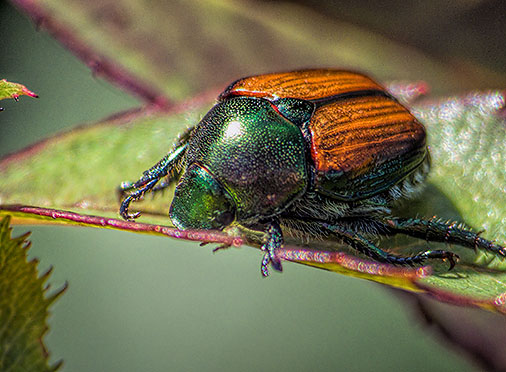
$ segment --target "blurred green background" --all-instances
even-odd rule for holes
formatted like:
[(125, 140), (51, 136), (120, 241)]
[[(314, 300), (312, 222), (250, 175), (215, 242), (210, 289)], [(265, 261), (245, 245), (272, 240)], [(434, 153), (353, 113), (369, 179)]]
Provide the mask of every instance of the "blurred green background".
[[(262, 279), (259, 272), (261, 253), (250, 248), (232, 249), (212, 255), (211, 247), (192, 243), (104, 230), (66, 227), (16, 227), (15, 232), (33, 231), (30, 256), (39, 258), (41, 270), (54, 266), (51, 282), (55, 288), (68, 279), (69, 290), (54, 306), (46, 341), (52, 360), (65, 359), (64, 371), (165, 371), (169, 370), (272, 371), (336, 370), (354, 371), (424, 371), (473, 370), (458, 353), (444, 347), (390, 291), (377, 284), (288, 263), (283, 274)], [(0, 156), (12, 152), (59, 131), (79, 124), (96, 121), (119, 111), (138, 106), (139, 102), (103, 81), (93, 78), (88, 68), (44, 33), (37, 32), (29, 21), (5, 2), (0, 2), (0, 77), (25, 84), (41, 96), (38, 100), (22, 97), (21, 102), (1, 101), (6, 111), (0, 113)], [(498, 58), (486, 68), (504, 67)], [(354, 20), (353, 12), (345, 15)]]

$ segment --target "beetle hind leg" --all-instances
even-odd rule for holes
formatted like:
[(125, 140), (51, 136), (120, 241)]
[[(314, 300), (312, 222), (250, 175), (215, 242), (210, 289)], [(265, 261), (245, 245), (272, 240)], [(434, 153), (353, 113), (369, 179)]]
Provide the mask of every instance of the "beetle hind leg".
[(421, 264), (428, 259), (439, 259), (450, 262), (450, 271), (459, 259), (459, 256), (453, 252), (441, 250), (429, 250), (410, 256), (400, 256), (384, 251), (358, 233), (339, 226), (326, 223), (319, 223), (322, 227), (342, 240), (346, 244), (363, 254), (377, 261), (402, 266), (412, 266)]
[(428, 220), (419, 219), (397, 218), (389, 218), (385, 220), (385, 224), (392, 234), (401, 233), (414, 237), (424, 239), (428, 241), (443, 242), (450, 244), (455, 244), (474, 249), (479, 249), (490, 252), (501, 257), (506, 257), (506, 247), (500, 245), (492, 241), (485, 239), (480, 236), (481, 232), (474, 232), (464, 228), (456, 223), (440, 221), (433, 218)]

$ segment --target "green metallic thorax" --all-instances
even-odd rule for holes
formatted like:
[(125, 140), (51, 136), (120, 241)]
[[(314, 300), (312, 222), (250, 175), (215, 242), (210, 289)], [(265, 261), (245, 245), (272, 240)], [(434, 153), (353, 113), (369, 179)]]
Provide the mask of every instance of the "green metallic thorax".
[(202, 165), (228, 191), (236, 205), (236, 221), (244, 223), (279, 214), (283, 210), (295, 199), (303, 194), (307, 186), (307, 174), (304, 139), (300, 128), (280, 115), (267, 100), (252, 98), (232, 98), (221, 102), (212, 108), (195, 129), (190, 140), (186, 157), (187, 167), (193, 164)]

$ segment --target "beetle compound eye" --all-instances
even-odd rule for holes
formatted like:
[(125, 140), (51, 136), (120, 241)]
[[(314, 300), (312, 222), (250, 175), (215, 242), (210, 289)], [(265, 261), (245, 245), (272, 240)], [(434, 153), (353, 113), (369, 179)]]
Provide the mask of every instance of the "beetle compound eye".
[(215, 216), (215, 221), (224, 227), (229, 225), (234, 221), (235, 217), (234, 213), (233, 213), (229, 211), (225, 211), (225, 212), (218, 213), (216, 217)]
[(181, 229), (222, 229), (233, 221), (235, 217), (235, 203), (223, 186), (219, 183), (207, 169), (196, 163), (188, 168), (177, 186), (169, 214), (171, 219), (175, 226)]

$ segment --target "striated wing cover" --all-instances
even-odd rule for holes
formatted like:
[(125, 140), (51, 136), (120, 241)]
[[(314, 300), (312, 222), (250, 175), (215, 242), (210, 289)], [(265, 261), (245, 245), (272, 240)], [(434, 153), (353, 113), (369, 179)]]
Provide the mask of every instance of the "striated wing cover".
[(356, 92), (375, 90), (383, 91), (384, 89), (371, 79), (364, 75), (358, 73), (343, 70), (325, 69), (315, 69), (311, 70), (303, 70), (290, 72), (266, 74), (239, 79), (233, 83), (220, 95), (219, 99), (222, 100), (234, 95), (260, 97), (272, 100), (278, 98), (294, 98), (308, 100), (328, 99), (329, 97)]
[(361, 199), (384, 191), (403, 180), (419, 166), (427, 157), (425, 129), (406, 108), (390, 97), (379, 95), (370, 95), (334, 101), (317, 108), (308, 125), (312, 137), (311, 148), (311, 156), (314, 162), (317, 174), (316, 183), (318, 190), (333, 197), (349, 200)]

